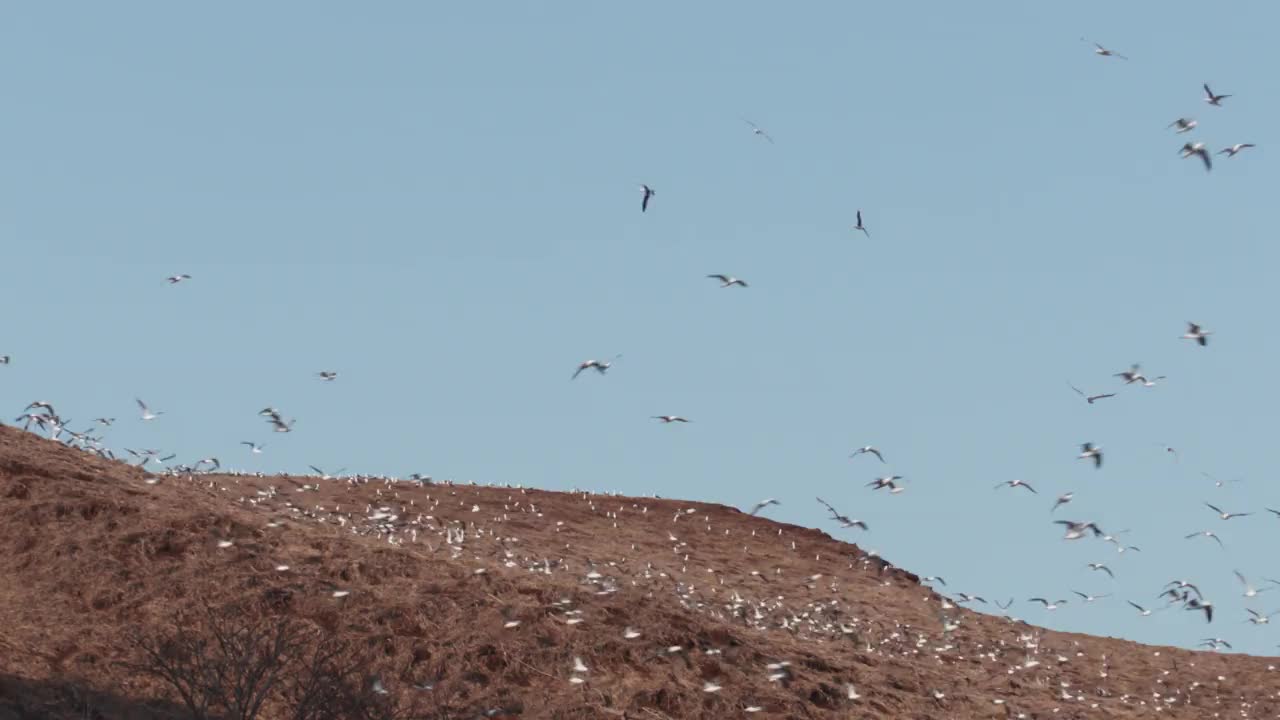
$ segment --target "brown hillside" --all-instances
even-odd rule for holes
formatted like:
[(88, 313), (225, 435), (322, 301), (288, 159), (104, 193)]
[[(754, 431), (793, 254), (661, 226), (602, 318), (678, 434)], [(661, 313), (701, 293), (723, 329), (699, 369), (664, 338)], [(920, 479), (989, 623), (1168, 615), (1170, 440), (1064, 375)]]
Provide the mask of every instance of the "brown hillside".
[[(181, 704), (165, 686), (132, 670), (131, 633), (169, 628), (177, 611), (244, 601), (254, 612), (283, 614), (372, 653), (366, 687), (378, 676), (389, 697), (423, 718), (985, 718), (1274, 717), (1280, 710), (1280, 680), (1267, 659), (1202, 653), (1043, 630), (1004, 618), (950, 608), (916, 579), (816, 530), (781, 524), (718, 505), (592, 493), (364, 480), (216, 475), (156, 476), (9, 428), (0, 427), (0, 717), (186, 717)], [(263, 717), (284, 717), (279, 705), (269, 705)], [(575, 656), (590, 669), (573, 673)], [(944, 633), (943, 616), (959, 626)], [(850, 682), (860, 698), (845, 697)]]

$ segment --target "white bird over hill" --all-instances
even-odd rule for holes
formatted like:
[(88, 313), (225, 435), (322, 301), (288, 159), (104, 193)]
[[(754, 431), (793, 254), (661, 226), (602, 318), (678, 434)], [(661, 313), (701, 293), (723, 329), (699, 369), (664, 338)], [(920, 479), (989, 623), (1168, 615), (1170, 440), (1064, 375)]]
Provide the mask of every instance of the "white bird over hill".
[(768, 498), (755, 504), (749, 514), (753, 516), (757, 514), (761, 510), (771, 505), (780, 505), (780, 502), (772, 498)]

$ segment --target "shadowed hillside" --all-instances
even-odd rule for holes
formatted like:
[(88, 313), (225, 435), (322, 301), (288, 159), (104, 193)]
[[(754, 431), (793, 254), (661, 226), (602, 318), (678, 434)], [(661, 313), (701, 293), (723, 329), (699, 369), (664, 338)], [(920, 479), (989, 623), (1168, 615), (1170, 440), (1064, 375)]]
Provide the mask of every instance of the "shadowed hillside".
[[(179, 637), (214, 609), (234, 605), (238, 621), (290, 622), (310, 640), (338, 642), (362, 662), (352, 684), (374, 707), (395, 707), (399, 717), (652, 718), (858, 718), (1153, 717), (1170, 717), (1266, 717), (1280, 711), (1280, 681), (1268, 659), (1200, 653), (1042, 630), (1017, 621), (953, 607), (910, 574), (816, 530), (782, 524), (717, 505), (589, 492), (553, 493), (528, 489), (288, 476), (152, 475), (6, 427), (0, 431), (0, 717), (189, 717), (170, 685), (140, 670), (139, 639)], [(270, 696), (260, 717), (292, 717), (287, 698)]]

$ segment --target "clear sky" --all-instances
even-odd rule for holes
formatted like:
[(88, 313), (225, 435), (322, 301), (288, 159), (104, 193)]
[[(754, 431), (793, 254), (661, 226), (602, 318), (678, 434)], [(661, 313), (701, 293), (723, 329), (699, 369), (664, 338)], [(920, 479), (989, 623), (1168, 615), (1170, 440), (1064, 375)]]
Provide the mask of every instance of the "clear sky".
[[(0, 34), (5, 96), (0, 204), (1, 282), (9, 301), (0, 333), (0, 408), (50, 399), (77, 430), (97, 416), (117, 417), (111, 447), (152, 447), (247, 470), (306, 472), (307, 467), (704, 499), (744, 507), (775, 496), (769, 517), (822, 528), (959, 590), (1016, 602), (1017, 616), (1057, 628), (1187, 646), (1217, 635), (1252, 653), (1273, 653), (1280, 630), (1245, 624), (1245, 608), (1280, 610), (1280, 589), (1246, 602), (1230, 570), (1276, 578), (1280, 498), (1271, 464), (1277, 409), (1273, 137), (1280, 120), (1274, 4), (1256, 2), (1214, 14), (1199, 3), (798, 3), (345, 3), (24, 3), (8, 8)], [(1162, 583), (1178, 577), (1196, 581), (1219, 609), (1213, 625), (1177, 608), (1140, 619), (1124, 599), (1155, 607)], [(1121, 555), (1102, 541), (1063, 542), (1048, 508), (1066, 490), (1077, 495), (1056, 517), (1095, 521), (1143, 550)], [(1168, 380), (1088, 406), (1066, 386), (1113, 391), (1132, 361)], [(1217, 149), (1242, 141), (1259, 145), (1206, 171), (1177, 152), (1188, 137)], [(859, 536), (827, 522), (815, 495), (872, 525)], [(1046, 614), (1026, 598), (1074, 599), (1070, 590), (1115, 596)], [(298, 419), (294, 433), (274, 435), (256, 412), (269, 404)], [(891, 498), (863, 486), (884, 471), (908, 477), (907, 491)], [(610, 374), (568, 380), (578, 362), (621, 354)], [(1207, 349), (1178, 338), (1190, 319), (1215, 332)], [(1075, 458), (1085, 440), (1105, 447), (1100, 472)], [(139, 421), (135, 395), (167, 414), (152, 423)], [(751, 287), (720, 289), (707, 273), (736, 274)], [(1219, 109), (1202, 102), (1204, 81), (1230, 97)], [(889, 464), (847, 454), (865, 443), (881, 448)], [(1202, 503), (1258, 514), (1223, 522)], [(1185, 136), (1165, 127), (1180, 115), (1201, 121)], [(1085, 36), (1132, 58), (1098, 58)], [(1185, 533), (1219, 530), (1227, 549)], [(657, 414), (687, 415), (691, 425), (658, 425)], [(991, 488), (1017, 477), (1040, 492)], [(1118, 580), (1086, 569), (1089, 561), (1108, 562)], [(753, 136), (743, 117), (760, 124), (777, 144)], [(639, 182), (658, 192), (642, 215)], [(240, 440), (265, 442), (264, 454), (249, 456)], [(860, 207), (871, 238), (850, 229)], [(1244, 481), (1218, 488), (1200, 473)]]

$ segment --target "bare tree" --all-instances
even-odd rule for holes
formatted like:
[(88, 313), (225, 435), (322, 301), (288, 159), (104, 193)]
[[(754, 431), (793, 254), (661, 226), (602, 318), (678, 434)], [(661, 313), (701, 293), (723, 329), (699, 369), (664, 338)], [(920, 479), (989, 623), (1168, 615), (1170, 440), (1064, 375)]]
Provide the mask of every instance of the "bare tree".
[(127, 667), (162, 681), (176, 692), (194, 720), (255, 720), (266, 706), (272, 707), (271, 715), (297, 720), (393, 720), (402, 715), (395, 701), (385, 694), (377, 696), (364, 686), (369, 658), (341, 639), (316, 637), (307, 624), (282, 616), (265, 615), (238, 603), (220, 608), (205, 605), (200, 613), (176, 615), (174, 628), (166, 632), (137, 632), (129, 639), (140, 658)]
[(130, 665), (132, 669), (162, 680), (176, 692), (195, 720), (208, 720), (214, 716), (231, 720), (253, 720), (281, 682), (283, 675), (302, 653), (306, 633), (300, 624), (287, 618), (273, 618), (246, 611), (245, 606), (233, 605), (217, 608), (205, 604), (202, 612), (195, 616), (183, 613), (176, 615), (174, 632), (163, 634), (138, 632), (130, 640), (141, 656), (141, 661)]

